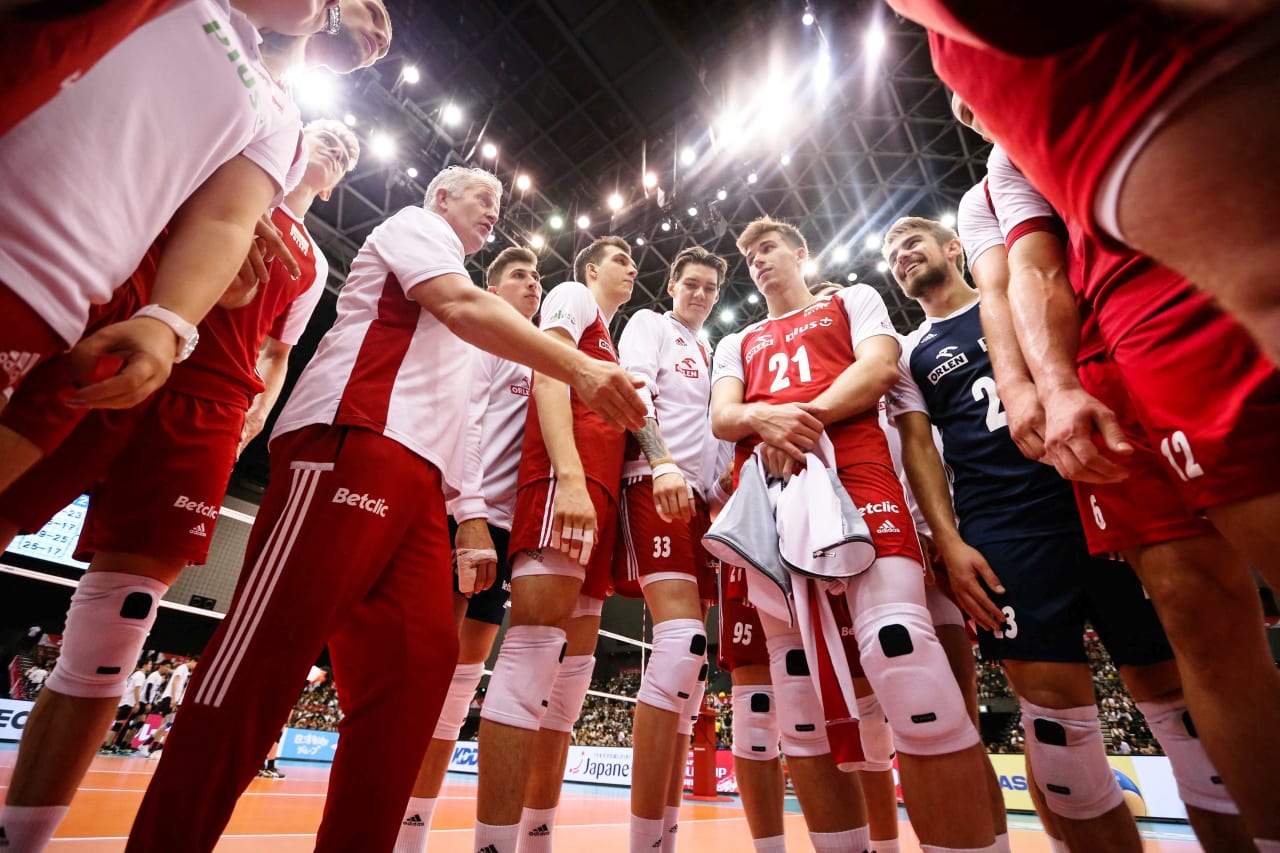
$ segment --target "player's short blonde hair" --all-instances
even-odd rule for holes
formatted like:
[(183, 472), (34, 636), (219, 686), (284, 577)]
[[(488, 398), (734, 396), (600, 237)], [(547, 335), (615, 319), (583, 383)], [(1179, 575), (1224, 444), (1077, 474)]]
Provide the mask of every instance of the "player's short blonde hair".
[(450, 197), (456, 198), (462, 195), (474, 184), (484, 184), (493, 189), (496, 197), (500, 200), (503, 192), (501, 181), (493, 174), (483, 169), (453, 165), (445, 168), (432, 179), (424, 193), (424, 204), (429, 210), (438, 211), (437, 196), (440, 189), (445, 189)]
[(357, 166), (361, 151), (361, 146), (358, 138), (345, 123), (332, 119), (316, 119), (304, 125), (304, 133), (311, 133), (328, 132), (337, 138), (345, 148), (348, 158), (348, 174)]
[[(922, 217), (909, 216), (898, 219), (885, 233), (881, 250), (883, 258), (887, 261), (889, 256), (889, 248), (892, 242), (907, 233), (920, 232), (927, 234), (944, 247), (953, 240), (960, 241), (956, 231), (940, 222)], [(965, 271), (965, 254), (962, 243), (955, 262), (958, 271), (962, 276)]]
[(752, 221), (737, 238), (736, 245), (739, 251), (745, 254), (749, 246), (756, 242), (766, 233), (775, 232), (781, 236), (784, 242), (794, 248), (808, 249), (807, 242), (801, 232), (794, 225), (765, 216)]
[(522, 262), (533, 265), (536, 271), (537, 256), (532, 250), (522, 247), (509, 247), (501, 251), (490, 264), (485, 273), (485, 285), (492, 287), (498, 285), (507, 268), (514, 264)]

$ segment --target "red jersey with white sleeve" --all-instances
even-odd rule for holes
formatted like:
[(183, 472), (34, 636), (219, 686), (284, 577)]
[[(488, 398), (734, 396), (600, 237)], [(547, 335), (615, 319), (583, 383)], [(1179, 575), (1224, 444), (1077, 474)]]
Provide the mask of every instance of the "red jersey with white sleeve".
[[(661, 315), (643, 308), (629, 318), (618, 343), (619, 362), (632, 376), (645, 382), (639, 393), (646, 406), (646, 416), (655, 418), (667, 447), (688, 484), (703, 496), (707, 476), (715, 477), (706, 469), (714, 463), (715, 441), (710, 429), (709, 403), (711, 380), (707, 350), (696, 332), (685, 326), (670, 312)], [(624, 463), (623, 477), (650, 476), (651, 470), (647, 458), (639, 452)]]
[[(618, 363), (606, 319), (590, 290), (582, 283), (567, 281), (555, 286), (546, 297), (540, 311), (540, 327), (543, 331), (559, 329), (568, 333), (579, 351), (593, 359)], [(625, 448), (625, 432), (608, 424), (585, 404), (574, 390), (569, 389), (574, 439), (586, 478), (602, 487), (613, 502), (617, 503)], [(521, 488), (533, 483), (554, 478), (555, 474), (544, 440), (535, 400), (531, 399), (527, 412), (518, 483)]]
[(439, 468), (449, 486), (457, 490), (463, 481), (464, 443), (466, 408), (457, 404), (469, 395), (472, 348), (408, 295), (414, 286), (448, 273), (466, 276), (464, 245), (443, 217), (420, 207), (406, 207), (375, 228), (357, 254), (337, 303), (337, 319), (299, 379), (274, 428), (271, 440), (314, 423), (365, 428), (398, 442)]
[(473, 355), (473, 379), (467, 405), (467, 431), (463, 482), (459, 495), (448, 503), (449, 514), (458, 522), (486, 517), (489, 524), (510, 531), (516, 502), (517, 480), (531, 388), (531, 368), (479, 350)]
[(265, 387), (257, 370), (259, 350), (268, 335), (286, 344), (293, 345), (299, 340), (323, 292), (329, 265), (298, 217), (281, 204), (270, 216), (302, 270), (299, 278), (293, 279), (280, 261), (273, 260), (268, 281), (260, 286), (253, 299), (243, 307), (231, 309), (214, 307), (199, 326), (200, 342), (190, 358), (174, 366), (165, 388), (199, 397), (248, 406)]
[[(114, 289), (139, 265), (148, 248), (183, 202), (222, 164), (241, 153), (258, 165), (282, 191), (291, 167), (303, 154), (299, 112), (284, 89), (274, 82), (261, 63), (258, 34), (245, 16), (221, 0), (194, 0), (176, 5), (131, 33), (82, 77), (0, 138), (0, 181), (7, 201), (0, 209), (0, 280), (70, 345), (83, 333), (91, 304), (108, 302)], [(56, 168), (50, 168), (50, 152), (56, 152)]]
[[(743, 402), (777, 404), (811, 401), (833, 383), (855, 360), (855, 348), (863, 341), (881, 334), (898, 340), (881, 297), (872, 287), (858, 284), (821, 298), (804, 307), (775, 318), (766, 318), (722, 339), (716, 349), (714, 383), (733, 377), (744, 384)], [(898, 555), (923, 560), (903, 491), (892, 465), (885, 436), (880, 428), (875, 407), (825, 427), (834, 448), (841, 481), (866, 520), (880, 557)], [(760, 439), (751, 435), (738, 443), (738, 465)]]

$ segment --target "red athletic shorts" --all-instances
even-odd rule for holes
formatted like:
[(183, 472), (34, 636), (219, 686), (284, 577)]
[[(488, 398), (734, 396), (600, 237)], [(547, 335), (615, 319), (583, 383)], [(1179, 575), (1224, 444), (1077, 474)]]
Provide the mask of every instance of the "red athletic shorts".
[(0, 50), (5, 58), (0, 76), (0, 136), (6, 132), (87, 71), (119, 42), (140, 26), (173, 4), (173, 0), (104, 0), (87, 11), (52, 19), (41, 16), (41, 6), (54, 4), (31, 4), (29, 9), (8, 13), (0, 37)]
[[(1111, 293), (1106, 310), (1098, 312), (1101, 331), (1111, 346), (1111, 355), (1135, 403), (1138, 417), (1185, 504), (1193, 511), (1276, 492), (1280, 482), (1280, 375), (1242, 327), (1215, 306), (1212, 299), (1166, 268), (1155, 266)], [(1139, 312), (1122, 303), (1153, 301), (1161, 297), (1160, 310), (1134, 321)], [(1113, 317), (1125, 320), (1123, 335), (1110, 326)]]
[(75, 556), (86, 561), (97, 551), (140, 553), (155, 557), (181, 559), (193, 565), (205, 562), (234, 462), (245, 414), (243, 407), (161, 390), (150, 403), (124, 411), (92, 410), (60, 448), (17, 481), (0, 499), (0, 516), (17, 523), (25, 531), (38, 530), (56, 512), (87, 490), (91, 500)]
[(695, 579), (701, 599), (714, 603), (716, 596), (716, 564), (700, 542), (710, 525), (710, 516), (705, 502), (697, 498), (695, 513), (690, 522), (664, 521), (658, 514), (654, 503), (651, 477), (645, 477), (624, 487), (620, 497), (619, 512), (619, 532), (613, 568), (614, 589), (616, 593), (633, 598), (642, 597), (642, 579), (657, 580), (673, 577)]
[(924, 560), (917, 534), (900, 481), (889, 466), (878, 463), (868, 462), (840, 466), (838, 471), (841, 482), (859, 510), (870, 531), (877, 557), (900, 556), (909, 558), (922, 565)]
[(0, 282), (0, 394), (8, 396), (38, 364), (66, 348), (66, 343), (36, 311), (4, 284)]
[[(554, 496), (556, 479), (542, 479), (518, 488), (508, 553), (514, 569), (516, 557), (522, 552), (535, 552), (543, 549), (556, 550), (551, 542)], [(593, 480), (587, 479), (587, 487), (596, 515), (595, 543), (589, 565), (585, 567), (585, 574), (581, 594), (603, 601), (608, 595), (612, 584), (612, 567), (618, 521), (618, 507), (603, 486)]]
[(1117, 366), (1104, 358), (1096, 358), (1078, 365), (1078, 373), (1084, 389), (1114, 411), (1127, 438), (1135, 449), (1134, 454), (1121, 460), (1129, 475), (1127, 479), (1115, 484), (1072, 483), (1090, 554), (1099, 555), (1210, 533), (1213, 528), (1206, 520), (1195, 515), (1181, 497), (1164, 460), (1151, 447), (1145, 430)]
[(719, 634), (717, 648), (717, 666), (731, 674), (736, 667), (754, 665), (768, 666), (769, 657), (764, 634), (756, 608), (750, 605), (747, 598), (747, 584), (744, 569), (723, 564), (719, 573), (720, 587)]

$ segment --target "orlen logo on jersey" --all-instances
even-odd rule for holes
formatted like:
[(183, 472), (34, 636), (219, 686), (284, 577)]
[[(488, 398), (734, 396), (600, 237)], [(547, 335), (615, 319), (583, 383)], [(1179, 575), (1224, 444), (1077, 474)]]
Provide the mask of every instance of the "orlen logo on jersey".
[(775, 342), (771, 334), (765, 334), (760, 337), (744, 355), (744, 363), (749, 364), (754, 356), (759, 352), (764, 349), (774, 346)]
[(785, 335), (785, 341), (789, 342), (804, 333), (812, 329), (819, 327), (829, 327), (833, 322), (830, 317), (823, 317), (798, 327)]
[(598, 340), (598, 347), (608, 352), (616, 358), (616, 354), (610, 341), (606, 339), (602, 338)]
[(219, 516), (219, 507), (190, 499), (186, 495), (181, 495), (174, 501), (173, 507), (193, 512), (198, 515), (216, 520)]
[(697, 378), (701, 375), (696, 362), (692, 357), (687, 357), (675, 365), (675, 370), (688, 378)]
[(883, 513), (900, 513), (900, 506), (890, 501), (877, 502), (869, 503), (858, 508), (860, 515), (865, 516), (865, 515)]
[(388, 506), (383, 498), (374, 498), (366, 494), (353, 493), (345, 487), (339, 487), (332, 499), (332, 503), (342, 504), (358, 507), (363, 510), (382, 517), (386, 517)]
[(828, 294), (804, 309), (802, 316), (807, 316), (818, 311), (824, 310), (828, 305), (831, 298), (831, 294)]
[[(969, 360), (966, 354), (962, 352), (938, 366), (928, 373), (927, 377), (931, 384), (936, 385), (943, 376), (967, 364)], [(945, 349), (953, 349), (951, 346)], [(940, 352), (939, 357), (943, 357)]]
[(529, 377), (521, 377), (521, 381), (510, 385), (509, 390), (512, 394), (525, 397), (530, 396), (530, 382)]

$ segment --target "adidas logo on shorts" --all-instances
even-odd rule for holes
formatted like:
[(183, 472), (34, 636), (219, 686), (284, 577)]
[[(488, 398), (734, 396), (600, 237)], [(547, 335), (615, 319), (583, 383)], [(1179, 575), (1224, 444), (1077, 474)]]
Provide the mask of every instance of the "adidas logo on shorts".
[(205, 523), (201, 523), (189, 530), (189, 534), (207, 538), (207, 533)]
[(476, 851), (476, 853), (498, 853), (498, 848), (494, 845), (490, 844)]
[(550, 835), (550, 830), (546, 824), (542, 824), (537, 827), (532, 829), (528, 832), (528, 836), (533, 837), (546, 837)]
[(876, 532), (880, 534), (899, 533), (901, 532), (899, 528), (894, 525), (891, 520), (886, 519), (879, 527)]
[(418, 814), (414, 814), (414, 815), (405, 819), (401, 825), (419, 827), (424, 826), (424, 822)]

